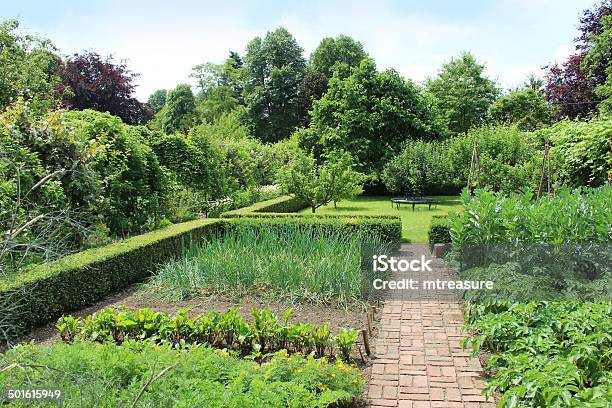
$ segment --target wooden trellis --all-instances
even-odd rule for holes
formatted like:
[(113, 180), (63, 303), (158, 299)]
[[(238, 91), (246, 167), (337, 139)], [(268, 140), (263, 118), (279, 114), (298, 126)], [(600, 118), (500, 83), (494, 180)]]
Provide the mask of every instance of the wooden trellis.
[(541, 166), (541, 172), (540, 179), (537, 196), (539, 198), (542, 193), (545, 175), (546, 175), (546, 192), (549, 196), (552, 192), (551, 172), (550, 159), (550, 153), (549, 155), (550, 146), (548, 142), (546, 142)]
[(474, 178), (478, 178), (480, 171), (480, 163), (477, 145), (477, 139), (478, 138), (474, 137), (472, 154), (469, 173), (468, 177), (467, 186), (468, 190), (472, 190), (472, 182)]

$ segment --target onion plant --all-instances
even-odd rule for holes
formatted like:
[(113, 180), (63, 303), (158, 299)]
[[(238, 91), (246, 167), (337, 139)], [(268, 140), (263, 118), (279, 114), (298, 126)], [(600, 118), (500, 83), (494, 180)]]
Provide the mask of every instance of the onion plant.
[[(274, 298), (288, 298), (294, 301), (337, 302), (344, 305), (361, 299), (366, 277), (361, 267), (361, 253), (366, 243), (365, 237), (343, 236), (333, 233), (321, 234), (306, 227), (287, 226), (275, 229), (242, 227), (228, 232), (202, 244), (186, 248), (183, 258), (171, 262), (162, 267), (150, 282), (146, 288), (166, 297), (182, 299), (203, 294), (216, 294), (231, 295), (247, 293), (270, 296)], [(371, 240), (367, 239), (368, 248), (371, 248)]]

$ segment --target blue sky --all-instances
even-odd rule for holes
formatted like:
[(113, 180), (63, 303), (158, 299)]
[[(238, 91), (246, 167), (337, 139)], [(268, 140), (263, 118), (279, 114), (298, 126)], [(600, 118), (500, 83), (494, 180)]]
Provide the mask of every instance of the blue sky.
[(65, 54), (91, 49), (103, 54), (112, 54), (119, 59), (125, 59), (132, 70), (141, 74), (138, 80), (137, 96), (144, 100), (155, 89), (172, 87), (181, 82), (188, 82), (191, 67), (202, 62), (217, 62), (224, 59), (230, 49), (242, 53), (249, 39), (283, 25), (293, 34), (308, 56), (323, 37), (347, 34), (362, 42), (380, 68), (394, 68), (408, 78), (420, 83), (427, 77), (435, 75), (442, 63), (464, 51), (472, 51), (487, 67), (487, 74), (504, 87), (515, 87), (531, 72), (539, 74), (542, 66), (564, 58), (571, 52), (580, 12), (594, 4), (593, 0), (485, 0), (463, 1), (414, 0), (398, 1), (375, 0), (333, 1), (316, 0), (300, 1), (162, 1), (154, 0), (58, 1), (0, 0), (0, 18), (19, 18), (23, 27), (30, 32), (45, 35)]

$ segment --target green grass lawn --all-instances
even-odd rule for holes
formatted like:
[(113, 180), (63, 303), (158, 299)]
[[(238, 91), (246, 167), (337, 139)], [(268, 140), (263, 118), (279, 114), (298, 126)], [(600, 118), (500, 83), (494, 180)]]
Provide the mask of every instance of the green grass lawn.
[[(357, 214), (380, 215), (400, 215), (402, 219), (402, 237), (404, 241), (415, 243), (426, 243), (428, 239), (427, 235), (432, 215), (444, 215), (451, 211), (459, 210), (461, 206), (459, 196), (436, 196), (439, 202), (437, 207), (428, 210), (427, 204), (417, 204), (413, 212), (411, 205), (402, 205), (399, 210), (391, 206), (390, 197), (382, 196), (360, 196), (353, 199), (343, 201), (338, 203), (337, 208), (334, 208), (333, 203), (317, 209), (316, 214)], [(301, 211), (303, 213), (310, 213), (312, 209), (308, 208)]]

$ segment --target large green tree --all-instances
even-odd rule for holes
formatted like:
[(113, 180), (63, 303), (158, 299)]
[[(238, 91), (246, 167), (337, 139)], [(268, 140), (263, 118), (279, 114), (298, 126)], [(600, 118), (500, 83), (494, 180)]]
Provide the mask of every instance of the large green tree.
[(229, 113), (243, 103), (242, 93), (244, 89), (245, 79), (245, 71), (242, 60), (238, 54), (234, 52), (230, 52), (230, 56), (221, 64), (206, 63), (195, 66), (192, 70), (192, 76), (197, 80), (198, 88), (197, 102), (199, 114), (202, 118), (210, 122), (214, 121), (222, 114)]
[(545, 99), (542, 93), (529, 87), (525, 89), (517, 89), (497, 99), (491, 106), (489, 112), (490, 117), (493, 123), (504, 124), (511, 124), (515, 123), (521, 130), (531, 131), (550, 124), (552, 120), (552, 110)]
[(342, 78), (337, 75), (330, 80), (327, 93), (318, 101), (314, 101), (310, 127), (299, 132), (298, 137), (303, 147), (314, 152), (318, 158), (328, 152), (339, 149), (349, 152), (357, 162), (359, 171), (377, 177), (382, 171), (383, 165), (399, 151), (403, 141), (413, 139), (438, 139), (441, 133), (433, 117), (424, 97), (413, 83), (403, 78), (394, 70), (378, 72), (373, 61), (367, 59), (362, 61), (358, 67), (354, 68), (350, 76)]
[(334, 68), (339, 64), (344, 64), (349, 67), (353, 67), (358, 66), (361, 61), (367, 57), (367, 53), (365, 52), (361, 43), (348, 36), (342, 34), (335, 38), (329, 37), (323, 39), (315, 51), (310, 55), (311, 62), (314, 69), (322, 73), (328, 78), (332, 77)]
[(277, 141), (288, 137), (300, 122), (301, 103), (298, 93), (298, 86), (304, 75), (306, 67), (303, 51), (294, 38), (286, 29), (281, 27), (272, 32), (268, 32), (264, 38), (256, 37), (247, 45), (247, 52), (245, 58), (245, 64), (247, 79), (244, 94), (246, 109), (245, 118), (255, 137), (265, 141)]
[(19, 97), (30, 100), (33, 107), (41, 111), (47, 110), (58, 103), (57, 85), (62, 81), (59, 74), (63, 64), (62, 60), (55, 52), (55, 48), (48, 40), (33, 36), (24, 34), (19, 31), (19, 23), (15, 20), (0, 21), (0, 108), (5, 107)]
[(164, 89), (158, 89), (151, 94), (148, 99), (147, 103), (152, 110), (156, 113), (158, 112), (165, 106), (168, 92)]
[(164, 132), (169, 134), (177, 131), (185, 133), (195, 124), (196, 116), (196, 109), (195, 98), (190, 86), (187, 84), (180, 84), (168, 93), (166, 105), (160, 113), (163, 117), (162, 124), (162, 128)]
[(484, 122), (488, 109), (495, 99), (499, 92), (495, 82), (484, 75), (485, 65), (479, 64), (471, 53), (464, 53), (458, 58), (454, 58), (444, 65), (436, 78), (428, 80), (426, 86), (427, 92), (432, 95), (435, 103), (450, 134), (454, 135), (466, 132), (471, 128), (479, 125)]

